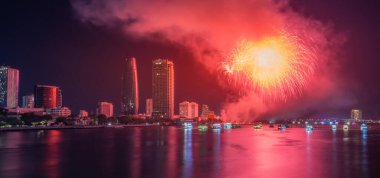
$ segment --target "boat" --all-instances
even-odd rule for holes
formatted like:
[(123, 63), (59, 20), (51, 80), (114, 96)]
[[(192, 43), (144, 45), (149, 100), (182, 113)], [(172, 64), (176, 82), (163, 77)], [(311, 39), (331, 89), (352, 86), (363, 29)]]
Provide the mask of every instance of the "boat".
[(336, 129), (337, 131), (337, 125), (333, 124), (332, 126), (331, 124), (331, 129), (335, 131)]
[(343, 130), (348, 130), (349, 128), (350, 127), (346, 124), (343, 125)]
[(221, 129), (221, 127), (222, 127), (220, 123), (216, 123), (212, 124), (211, 128), (212, 126), (212, 129)]
[(363, 131), (364, 131), (368, 130), (368, 126), (364, 123), (360, 125), (362, 126), (359, 128)]
[(241, 125), (237, 124), (232, 124), (232, 128), (234, 129), (237, 128), (241, 128)]
[(199, 125), (198, 128), (198, 130), (203, 131), (207, 130), (208, 129), (207, 125)]
[(270, 128), (274, 128), (274, 125), (272, 124), (269, 125)]
[(261, 123), (258, 123), (254, 124), (253, 128), (256, 129), (262, 129), (262, 127), (263, 127)]
[(309, 125), (306, 126), (306, 131), (309, 132), (313, 131), (313, 126)]
[(279, 126), (278, 124), (278, 130), (286, 130), (286, 126), (284, 124), (280, 124)]
[(193, 128), (193, 124), (190, 122), (187, 122), (183, 123), (183, 128), (186, 129), (191, 130)]
[(232, 124), (230, 123), (224, 123), (223, 126), (224, 124), (224, 129), (232, 129)]

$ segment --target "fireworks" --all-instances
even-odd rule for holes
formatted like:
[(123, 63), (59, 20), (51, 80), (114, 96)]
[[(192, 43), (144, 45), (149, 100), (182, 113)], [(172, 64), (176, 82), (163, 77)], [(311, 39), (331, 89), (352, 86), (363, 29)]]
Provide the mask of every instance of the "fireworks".
[(279, 36), (271, 37), (256, 41), (250, 41), (244, 40), (240, 42), (230, 56), (228, 57), (223, 66), (226, 73), (229, 79), (242, 88), (252, 90), (258, 94), (262, 99), (277, 100), (286, 100), (290, 97), (299, 96), (307, 85), (310, 78), (314, 72), (316, 64), (316, 58), (311, 47), (310, 49), (301, 39), (296, 36), (285, 33), (281, 33)]

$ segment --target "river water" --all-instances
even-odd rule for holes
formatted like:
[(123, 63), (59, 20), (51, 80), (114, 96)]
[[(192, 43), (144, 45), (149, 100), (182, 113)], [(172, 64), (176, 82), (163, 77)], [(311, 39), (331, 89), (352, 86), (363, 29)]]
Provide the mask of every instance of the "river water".
[(196, 130), (185, 130), (175, 127), (130, 127), (128, 128), (112, 128), (30, 131), (0, 132), (0, 177), (54, 178), (65, 177), (89, 177), (93, 178), (108, 177), (123, 177), (132, 178), (137, 177), (194, 178), (239, 177), (246, 178), (259, 177), (335, 177), (380, 177), (380, 130), (374, 129), (364, 133), (359, 130), (338, 130), (334, 132), (329, 129), (315, 130), (309, 134), (303, 128), (292, 128), (282, 131), (267, 127), (261, 130), (255, 130), (251, 127), (229, 130), (210, 130), (203, 132)]

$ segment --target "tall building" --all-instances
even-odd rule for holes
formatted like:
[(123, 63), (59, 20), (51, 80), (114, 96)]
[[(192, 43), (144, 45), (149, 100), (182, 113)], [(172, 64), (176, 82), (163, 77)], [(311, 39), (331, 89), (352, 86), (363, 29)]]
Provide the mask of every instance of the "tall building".
[(35, 88), (34, 96), (35, 106), (37, 108), (57, 108), (62, 107), (62, 93), (60, 88), (56, 86), (40, 85), (36, 85)]
[(174, 114), (174, 67), (173, 62), (167, 59), (158, 59), (153, 61), (152, 70), (152, 87), (153, 109), (153, 115), (157, 115), (166, 118), (171, 118)]
[(0, 66), (0, 107), (6, 108), (13, 108), (18, 107), (18, 103), (19, 83), (19, 70), (5, 66)]
[(124, 65), (124, 69), (122, 79), (122, 112), (127, 115), (131, 115), (138, 114), (139, 100), (138, 84), (137, 69), (136, 60), (133, 56), (132, 58), (127, 58)]
[(153, 111), (153, 102), (152, 98), (148, 98), (147, 100), (146, 98), (146, 114), (147, 116), (151, 116)]
[(198, 104), (194, 102), (192, 102), (184, 101), (179, 104), (179, 111), (180, 117), (189, 118), (197, 118), (198, 116)]
[(98, 115), (102, 114), (106, 116), (107, 117), (112, 117), (113, 115), (113, 104), (108, 102), (99, 102), (98, 105), (97, 113)]
[(27, 95), (23, 96), (22, 100), (23, 99), (22, 107), (25, 108), (34, 108), (34, 96), (32, 93), (31, 95)]
[(351, 119), (352, 119), (357, 121), (362, 119), (362, 111), (358, 109), (352, 109), (351, 112)]

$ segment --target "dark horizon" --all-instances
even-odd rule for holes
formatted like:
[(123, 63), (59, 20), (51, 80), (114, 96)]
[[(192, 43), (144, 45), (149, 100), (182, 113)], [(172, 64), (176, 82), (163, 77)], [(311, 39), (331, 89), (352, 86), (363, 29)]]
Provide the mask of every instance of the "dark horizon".
[[(219, 114), (225, 101), (231, 99), (231, 92), (220, 86), (218, 81), (218, 77), (197, 60), (188, 48), (165, 39), (158, 34), (154, 39), (143, 38), (139, 39), (130, 34), (126, 34), (117, 26), (97, 26), (90, 23), (83, 23), (78, 17), (70, 1), (62, 0), (53, 1), (41, 0), (20, 3), (10, 1), (2, 3), (0, 10), (0, 17), (2, 24), (0, 31), (0, 64), (10, 66), (20, 70), (19, 106), (23, 96), (33, 93), (33, 87), (38, 84), (59, 86), (62, 90), (63, 98), (63, 105), (71, 108), (75, 115), (81, 108), (94, 114), (97, 102), (104, 101), (113, 102), (116, 113), (120, 113), (121, 103), (122, 73), (123, 59), (136, 56), (139, 82), (139, 113), (145, 113), (145, 98), (151, 98), (151, 62), (158, 58), (167, 58), (173, 60), (175, 73), (175, 113), (178, 113), (178, 103), (186, 100), (208, 105)], [(331, 63), (339, 63), (335, 73), (340, 83), (345, 84), (337, 94), (345, 93), (336, 98), (327, 99), (311, 104), (309, 108), (295, 107), (288, 109), (295, 115), (301, 116), (316, 115), (342, 115), (348, 117), (351, 108), (362, 108), (364, 118), (378, 118), (380, 114), (380, 92), (380, 81), (378, 74), (380, 44), (379, 25), (376, 20), (380, 15), (378, 11), (380, 5), (377, 1), (359, 2), (352, 0), (343, 2), (317, 1), (304, 0), (295, 2), (291, 1), (290, 6), (296, 11), (308, 18), (312, 18), (331, 25), (334, 30), (345, 36), (341, 51), (338, 56), (339, 60), (331, 61)], [(285, 113), (287, 108), (262, 116), (268, 118)], [(330, 106), (330, 102), (347, 102), (338, 107)]]

